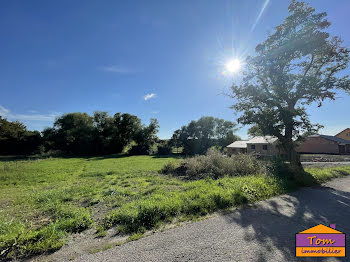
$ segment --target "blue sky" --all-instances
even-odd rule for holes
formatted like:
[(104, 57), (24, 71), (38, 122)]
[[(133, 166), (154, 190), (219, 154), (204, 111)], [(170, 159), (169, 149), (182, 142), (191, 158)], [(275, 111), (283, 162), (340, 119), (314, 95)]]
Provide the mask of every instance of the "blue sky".
[[(233, 57), (243, 57), (253, 53), (254, 47), (265, 39), (287, 14), (288, 0), (229, 0), (139, 1), (20, 1), (13, 0), (0, 2), (0, 114), (11, 120), (21, 120), (31, 129), (41, 130), (46, 126), (51, 126), (56, 116), (68, 112), (92, 112), (96, 110), (108, 111), (111, 115), (117, 112), (126, 112), (137, 115), (146, 123), (152, 118), (158, 118), (160, 125), (159, 137), (169, 138), (173, 131), (192, 120), (205, 115), (209, 115), (234, 121), (236, 117), (229, 107), (234, 102), (224, 94), (236, 77), (222, 75), (224, 64)], [(341, 93), (336, 101), (326, 103), (323, 108), (309, 107), (312, 121), (325, 125), (324, 134), (335, 134), (350, 125), (349, 111), (350, 97)], [(342, 37), (346, 46), (350, 47), (349, 16), (350, 4), (348, 0), (311, 0), (307, 2), (320, 11), (326, 11), (331, 22), (330, 32)], [(245, 139), (247, 127), (243, 127), (238, 133)]]

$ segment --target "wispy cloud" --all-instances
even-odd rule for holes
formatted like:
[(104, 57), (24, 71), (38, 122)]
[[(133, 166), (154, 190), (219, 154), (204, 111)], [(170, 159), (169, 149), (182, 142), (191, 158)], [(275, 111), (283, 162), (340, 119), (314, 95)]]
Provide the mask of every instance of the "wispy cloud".
[(31, 114), (17, 114), (13, 113), (8, 109), (0, 105), (0, 115), (10, 120), (29, 121), (43, 121), (47, 122), (54, 121), (57, 116), (59, 115), (58, 113), (44, 114), (37, 114), (39, 113)]
[(2, 116), (6, 116), (9, 112), (9, 110), (4, 107), (0, 105), (0, 115)]
[(129, 74), (135, 72), (135, 71), (128, 68), (121, 66), (112, 65), (108, 66), (104, 66), (100, 67), (100, 69), (106, 72), (116, 73), (119, 74)]
[(148, 94), (147, 94), (142, 98), (146, 101), (149, 100), (149, 99), (157, 97), (156, 96), (156, 94), (152, 93)]

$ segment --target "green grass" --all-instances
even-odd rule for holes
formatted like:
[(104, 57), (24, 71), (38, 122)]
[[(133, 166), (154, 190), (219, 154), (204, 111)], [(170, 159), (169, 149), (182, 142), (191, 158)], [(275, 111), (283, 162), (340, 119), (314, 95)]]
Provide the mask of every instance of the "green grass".
[[(7, 258), (20, 258), (56, 250), (63, 246), (69, 234), (82, 231), (92, 227), (96, 229), (96, 237), (106, 236), (106, 229), (116, 225), (120, 232), (131, 234), (128, 241), (139, 239), (146, 230), (153, 229), (176, 218), (180, 221), (191, 219), (219, 210), (266, 198), (296, 189), (299, 185), (295, 182), (279, 176), (255, 175), (240, 177), (225, 177), (215, 180), (208, 178), (195, 181), (184, 181), (172, 176), (159, 174), (159, 170), (170, 160), (178, 164), (179, 159), (168, 157), (136, 156), (114, 156), (105, 158), (53, 158), (38, 160), (0, 161), (0, 260)], [(307, 169), (316, 182), (323, 182), (334, 177), (350, 174), (350, 166), (327, 169)]]

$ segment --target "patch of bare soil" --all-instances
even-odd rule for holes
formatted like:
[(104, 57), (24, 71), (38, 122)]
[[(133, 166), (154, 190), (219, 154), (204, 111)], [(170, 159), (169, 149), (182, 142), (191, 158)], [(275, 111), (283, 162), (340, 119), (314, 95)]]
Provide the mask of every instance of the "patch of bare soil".
[[(71, 235), (64, 246), (56, 252), (49, 254), (44, 254), (23, 260), (23, 261), (28, 262), (52, 262), (73, 261), (80, 256), (83, 255), (96, 253), (113, 247), (119, 245), (121, 245), (129, 241), (128, 239), (129, 235), (121, 235), (115, 227), (107, 231), (107, 235), (104, 237), (97, 237), (96, 233), (96, 229), (90, 229), (85, 231), (81, 233)], [(217, 216), (218, 214), (222, 214), (229, 211), (222, 211), (220, 212), (216, 212), (212, 214), (208, 214), (207, 216), (201, 217), (191, 221), (181, 221), (181, 222), (176, 219), (170, 224), (165, 224), (157, 230), (151, 231), (147, 231), (144, 235), (145, 237), (153, 234), (160, 231), (164, 231), (173, 228), (185, 225), (191, 223), (195, 221), (203, 220)], [(231, 211), (236, 208), (232, 208)]]
[(64, 246), (59, 250), (53, 253), (49, 254), (45, 254), (27, 259), (23, 261), (30, 262), (36, 262), (71, 261), (83, 254), (95, 253), (99, 251), (126, 241), (127, 236), (119, 236), (117, 230), (113, 228), (107, 232), (106, 236), (102, 238), (96, 237), (96, 229), (90, 229), (83, 232), (71, 235)]

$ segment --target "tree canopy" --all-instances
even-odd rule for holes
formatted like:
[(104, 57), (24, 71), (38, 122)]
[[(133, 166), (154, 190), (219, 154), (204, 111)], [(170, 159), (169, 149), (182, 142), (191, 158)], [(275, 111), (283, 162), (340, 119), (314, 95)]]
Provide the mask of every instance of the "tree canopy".
[(187, 155), (202, 154), (206, 153), (209, 148), (213, 146), (217, 146), (223, 148), (239, 138), (233, 134), (236, 130), (236, 124), (230, 121), (225, 121), (225, 120), (208, 116), (205, 116), (196, 121), (192, 120), (187, 126), (184, 126), (180, 129), (175, 131), (173, 135), (171, 140), (173, 145), (177, 147), (183, 147), (183, 153)]
[(141, 120), (136, 116), (126, 113), (116, 113), (113, 117), (109, 116), (107, 112), (98, 111), (92, 116), (85, 113), (71, 113), (65, 114), (56, 119), (53, 128), (48, 128), (43, 131), (43, 136), (47, 147), (60, 150), (64, 152), (80, 155), (100, 155), (116, 153), (121, 153), (132, 141), (136, 141), (136, 146), (140, 146), (144, 150), (140, 153), (149, 153), (151, 147), (157, 139), (156, 134), (158, 130), (157, 120), (153, 119), (148, 126), (142, 125)]
[(40, 133), (37, 131), (28, 131), (25, 126), (25, 125), (17, 121), (12, 122), (5, 119), (0, 116), (0, 155), (10, 155), (29, 154), (33, 152), (38, 152), (42, 141)]
[(232, 85), (232, 96), (238, 101), (232, 107), (237, 111), (242, 113), (238, 120), (241, 124), (257, 125), (264, 134), (270, 134), (278, 137), (290, 161), (300, 167), (300, 162), (295, 150), (295, 142), (306, 132), (316, 132), (321, 126), (310, 121), (305, 107), (315, 103), (319, 106), (327, 99), (335, 100), (338, 90), (350, 91), (350, 83), (349, 76), (340, 73), (347, 67), (349, 60), (349, 49), (343, 46), (340, 38), (336, 36), (331, 37), (326, 30), (330, 25), (325, 12), (317, 13), (314, 8), (303, 2), (292, 1), (288, 9), (289, 14), (267, 39), (256, 47), (256, 55), (246, 59), (246, 68), (241, 83)]
[(254, 125), (248, 129), (247, 133), (249, 137), (254, 137), (258, 136), (269, 135), (265, 133), (265, 135), (258, 125)]

